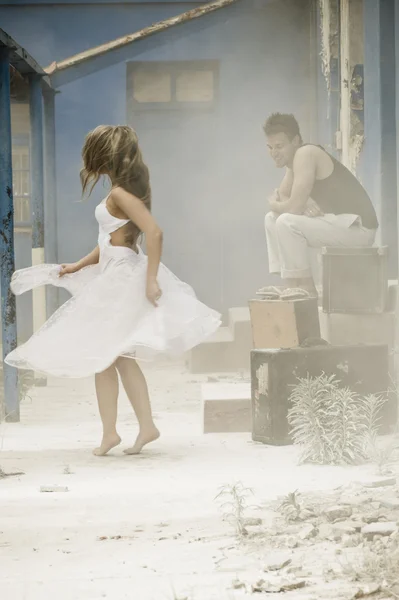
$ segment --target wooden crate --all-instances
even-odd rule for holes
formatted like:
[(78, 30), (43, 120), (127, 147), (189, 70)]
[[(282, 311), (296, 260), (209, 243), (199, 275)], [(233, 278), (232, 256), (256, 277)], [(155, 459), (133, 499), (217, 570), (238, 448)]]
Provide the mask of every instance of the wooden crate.
[(291, 348), (299, 346), (308, 338), (320, 338), (320, 330), (317, 298), (309, 298), (294, 300), (268, 300), (254, 299), (249, 301), (253, 342), (254, 349), (271, 348)]
[[(308, 348), (297, 348), (281, 350), (252, 350), (251, 356), (252, 440), (272, 445), (283, 445), (291, 443), (287, 415), (290, 406), (289, 399), (294, 385), (298, 382), (298, 378), (316, 377), (322, 374), (334, 375), (346, 386), (361, 394), (386, 393), (390, 387), (388, 379), (388, 345), (352, 345), (350, 346), (323, 346)], [(396, 394), (390, 394), (390, 399), (383, 411), (381, 432), (385, 433), (396, 427)]]
[(322, 249), (323, 289), (322, 307), (324, 312), (331, 313), (335, 312), (346, 313), (381, 313), (386, 310), (388, 295), (388, 272), (387, 247), (349, 248), (326, 247)]

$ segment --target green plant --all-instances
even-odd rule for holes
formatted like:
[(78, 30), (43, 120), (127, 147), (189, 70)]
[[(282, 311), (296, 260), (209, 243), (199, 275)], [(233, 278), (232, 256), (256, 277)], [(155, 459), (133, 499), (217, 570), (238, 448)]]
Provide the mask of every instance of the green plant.
[(369, 582), (379, 585), (379, 590), (388, 596), (399, 600), (399, 549), (385, 549), (379, 552), (374, 548), (366, 549), (361, 558), (354, 563), (343, 565), (343, 572), (354, 581)]
[(221, 506), (226, 520), (232, 523), (239, 538), (247, 535), (248, 533), (245, 527), (245, 513), (248, 507), (247, 501), (247, 497), (254, 492), (249, 488), (245, 488), (241, 482), (233, 484), (223, 485), (215, 499), (228, 498)]
[(389, 467), (393, 461), (393, 456), (396, 449), (397, 451), (397, 441), (394, 440), (384, 446), (380, 445), (377, 439), (374, 439), (370, 446), (370, 452), (371, 460), (376, 464), (377, 470), (378, 475), (387, 475), (390, 471)]
[(294, 492), (290, 492), (283, 500), (279, 507), (285, 517), (288, 521), (295, 521), (299, 519), (302, 507), (298, 499), (300, 495), (296, 489)]
[(370, 446), (376, 438), (380, 412), (387, 399), (373, 395), (361, 396), (347, 387), (340, 387), (340, 382), (334, 377), (323, 374), (315, 378), (300, 378), (294, 387), (290, 397), (292, 407), (288, 412), (288, 421), (291, 428), (291, 433), (294, 443), (302, 447), (301, 462), (311, 462), (319, 464), (357, 464), (370, 457)]

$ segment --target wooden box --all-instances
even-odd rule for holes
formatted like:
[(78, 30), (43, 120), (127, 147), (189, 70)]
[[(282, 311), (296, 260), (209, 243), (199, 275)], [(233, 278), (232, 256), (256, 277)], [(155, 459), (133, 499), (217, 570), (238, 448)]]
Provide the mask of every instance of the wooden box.
[(323, 291), (322, 307), (325, 312), (330, 313), (334, 312), (349, 313), (381, 313), (386, 310), (388, 295), (388, 274), (387, 247), (347, 248), (326, 247), (322, 249)]
[[(350, 346), (321, 346), (309, 348), (299, 348), (280, 350), (252, 350), (251, 356), (252, 440), (272, 445), (283, 445), (291, 443), (287, 415), (290, 406), (289, 401), (293, 386), (298, 382), (298, 378), (316, 377), (322, 374), (335, 375), (342, 384), (361, 394), (385, 394), (390, 389), (388, 378), (388, 345), (352, 345)], [(396, 424), (396, 394), (390, 394), (390, 400), (385, 406), (382, 418), (381, 432), (389, 432)]]
[(254, 349), (269, 348), (292, 348), (300, 345), (308, 338), (320, 338), (320, 330), (317, 298), (293, 300), (266, 300), (254, 299), (249, 301), (253, 342)]

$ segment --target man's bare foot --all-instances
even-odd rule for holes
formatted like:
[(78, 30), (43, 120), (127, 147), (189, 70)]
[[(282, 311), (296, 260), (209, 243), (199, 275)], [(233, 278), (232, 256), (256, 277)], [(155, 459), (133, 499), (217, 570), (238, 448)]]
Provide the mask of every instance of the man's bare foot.
[(124, 450), (125, 455), (132, 455), (139, 454), (144, 446), (156, 440), (160, 437), (160, 431), (155, 427), (152, 429), (139, 434), (133, 446)]
[(111, 449), (115, 447), (121, 443), (121, 437), (117, 434), (107, 437), (103, 437), (100, 447), (99, 447), (92, 451), (95, 456), (105, 456)]

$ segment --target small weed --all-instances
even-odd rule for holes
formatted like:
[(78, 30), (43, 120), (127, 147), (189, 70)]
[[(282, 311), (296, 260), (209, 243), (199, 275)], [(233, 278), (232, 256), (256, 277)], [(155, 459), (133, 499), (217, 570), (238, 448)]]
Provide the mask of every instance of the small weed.
[(299, 383), (294, 387), (290, 397), (292, 407), (289, 411), (288, 418), (294, 443), (302, 447), (301, 462), (310, 462), (318, 464), (359, 464), (370, 458), (370, 446), (377, 435), (381, 409), (387, 399), (374, 395), (362, 396), (347, 388), (340, 387), (340, 382), (333, 376), (324, 375), (314, 378), (308, 377), (299, 379)]
[(384, 593), (395, 599), (399, 599), (399, 548), (393, 549), (385, 549), (379, 552), (374, 549), (367, 549), (361, 560), (357, 564), (347, 565), (344, 569), (347, 575), (351, 575), (352, 581), (367, 581), (379, 585)]
[(287, 521), (297, 521), (300, 517), (302, 507), (298, 499), (299, 495), (298, 491), (296, 490), (288, 494), (283, 500), (279, 508), (283, 514)]
[(234, 526), (237, 537), (241, 538), (249, 534), (245, 527), (245, 523), (246, 517), (245, 513), (248, 508), (247, 497), (254, 492), (249, 488), (245, 488), (241, 482), (223, 486), (215, 499), (226, 498), (228, 499), (220, 505), (224, 514), (224, 518)]
[(382, 476), (386, 475), (390, 473), (390, 466), (392, 465), (394, 453), (398, 446), (396, 439), (383, 447), (379, 445), (376, 438), (371, 445), (370, 455), (372, 461), (376, 466), (378, 475)]

